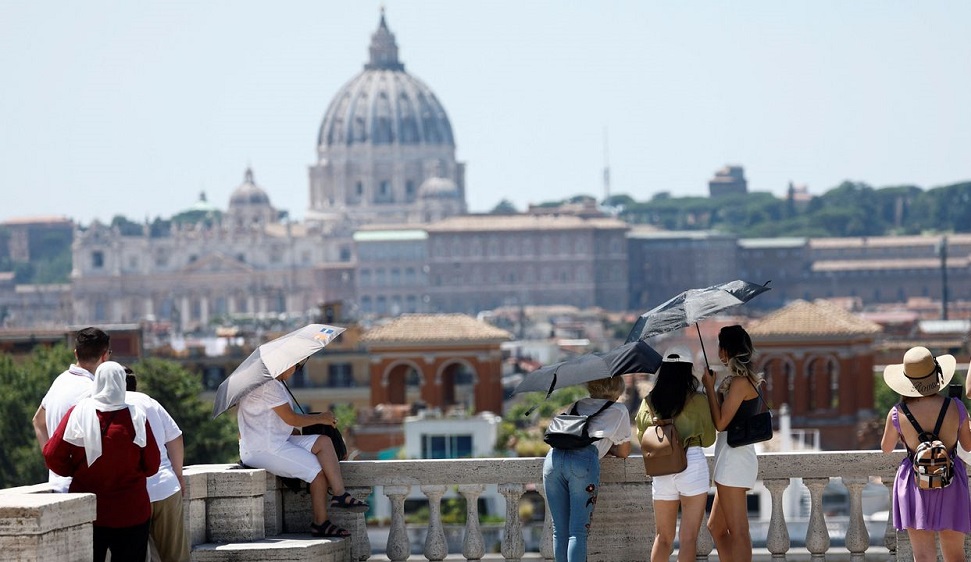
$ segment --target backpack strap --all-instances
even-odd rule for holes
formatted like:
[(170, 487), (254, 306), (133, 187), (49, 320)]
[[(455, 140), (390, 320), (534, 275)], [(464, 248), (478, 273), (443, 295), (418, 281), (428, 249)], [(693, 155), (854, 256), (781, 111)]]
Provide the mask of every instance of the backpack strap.
[[(594, 413), (587, 416), (588, 421), (601, 413), (616, 402), (608, 400), (603, 406)], [(578, 415), (578, 402), (575, 402), (572, 407), (570, 411), (570, 415)]]
[(951, 399), (949, 397), (944, 399), (938, 418), (935, 425), (934, 432), (934, 436), (939, 439), (940, 432), (950, 404)]
[(588, 421), (601, 413), (609, 407), (613, 405), (616, 402), (608, 400), (604, 405), (593, 414), (588, 416)]
[(916, 431), (918, 435), (918, 439), (925, 433), (923, 429), (919, 424), (907, 406), (903, 401), (898, 404), (899, 410), (903, 412), (909, 421)]

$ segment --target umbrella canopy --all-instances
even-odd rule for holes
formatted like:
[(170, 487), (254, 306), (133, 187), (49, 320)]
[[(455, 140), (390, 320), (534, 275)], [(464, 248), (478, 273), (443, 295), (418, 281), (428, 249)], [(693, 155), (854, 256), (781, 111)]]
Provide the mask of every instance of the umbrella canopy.
[(719, 313), (727, 309), (746, 302), (766, 291), (770, 290), (769, 281), (762, 285), (740, 280), (737, 280), (701, 289), (690, 289), (678, 295), (640, 316), (628, 335), (627, 342), (642, 340), (657, 335), (678, 330)]
[(546, 391), (548, 396), (554, 390), (568, 386), (585, 383), (594, 380), (630, 373), (655, 373), (662, 361), (660, 354), (642, 340), (625, 344), (605, 353), (594, 353), (578, 356), (565, 361), (543, 367), (526, 375), (512, 394), (531, 391)]
[(213, 410), (213, 418), (237, 404), (243, 396), (262, 384), (278, 376), (291, 367), (302, 361), (324, 347), (345, 330), (345, 328), (319, 324), (310, 324), (283, 336), (262, 344), (233, 371), (220, 385), (217, 390)]

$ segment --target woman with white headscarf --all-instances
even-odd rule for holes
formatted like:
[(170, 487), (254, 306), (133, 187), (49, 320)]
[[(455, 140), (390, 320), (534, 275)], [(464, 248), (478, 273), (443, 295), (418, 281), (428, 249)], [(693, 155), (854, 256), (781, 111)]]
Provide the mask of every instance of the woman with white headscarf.
[(93, 396), (82, 400), (65, 415), (43, 450), (46, 464), (56, 474), (73, 477), (69, 492), (95, 493), (97, 500), (97, 515), (93, 525), (94, 561), (102, 562), (110, 549), (113, 562), (141, 562), (145, 560), (149, 533), (151, 506), (146, 486), (146, 479), (157, 472), (160, 464), (160, 453), (144, 412), (134, 406), (125, 403), (126, 387), (124, 366), (110, 360), (100, 365), (95, 374)]

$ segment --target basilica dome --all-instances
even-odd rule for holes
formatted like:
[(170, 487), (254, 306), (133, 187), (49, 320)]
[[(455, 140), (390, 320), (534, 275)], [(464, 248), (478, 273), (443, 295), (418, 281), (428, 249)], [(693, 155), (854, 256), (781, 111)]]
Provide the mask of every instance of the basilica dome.
[(319, 132), (318, 147), (361, 144), (380, 145), (437, 145), (454, 146), (451, 124), (443, 107), (429, 87), (420, 80), (406, 72), (404, 66), (398, 59), (398, 48), (394, 36), (388, 29), (383, 12), (378, 27), (371, 38), (370, 57), (363, 70), (340, 89), (328, 107)]
[(258, 206), (270, 206), (270, 201), (268, 196), (265, 191), (255, 184), (252, 170), (247, 168), (245, 174), (243, 183), (236, 188), (231, 195), (229, 204), (230, 210), (237, 207)]

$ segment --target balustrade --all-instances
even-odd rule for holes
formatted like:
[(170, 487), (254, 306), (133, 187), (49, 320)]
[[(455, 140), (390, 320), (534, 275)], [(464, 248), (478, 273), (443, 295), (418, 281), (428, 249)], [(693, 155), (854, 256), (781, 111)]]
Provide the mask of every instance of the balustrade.
[[(354, 496), (363, 497), (375, 489), (390, 501), (390, 526), (385, 552), (391, 561), (407, 561), (413, 550), (405, 520), (405, 501), (411, 494), (422, 493), (429, 503), (429, 520), (424, 538), (423, 553), (427, 560), (440, 560), (460, 552), (449, 552), (447, 532), (442, 520), (441, 500), (454, 491), (466, 499), (466, 521), (460, 555), (467, 560), (481, 560), (486, 553), (497, 549), (506, 560), (521, 560), (525, 554), (524, 525), (519, 514), (525, 492), (534, 490), (546, 500), (541, 483), (543, 458), (383, 461), (354, 461), (341, 464), (345, 483)], [(875, 476), (889, 489), (903, 452), (886, 455), (878, 452), (819, 452), (760, 455), (760, 480), (766, 491), (762, 521), (768, 516), (767, 528), (763, 528), (766, 549), (773, 560), (793, 559), (792, 542), (804, 544), (811, 560), (833, 559), (834, 553), (854, 562), (873, 558), (870, 534), (882, 532), (889, 559), (910, 559), (910, 547), (905, 534), (896, 533), (890, 520), (882, 530), (868, 529), (863, 509), (864, 489)], [(258, 488), (277, 489), (277, 482), (260, 471), (237, 471), (228, 466), (188, 467), (191, 530), (203, 525), (204, 533), (192, 532), (194, 547), (204, 540), (258, 540), (263, 536), (257, 531), (299, 527), (305, 519), (309, 504), (292, 504), (263, 494)], [(606, 458), (602, 463), (600, 495), (588, 541), (590, 560), (648, 560), (655, 533), (650, 486), (639, 457), (626, 459)], [(40, 501), (37, 513), (67, 509), (71, 502), (58, 502), (55, 495), (37, 495), (39, 486), (0, 491), (0, 543), (30, 540), (28, 536), (12, 537), (10, 529), (31, 527), (4, 521), (31, 512), (22, 507)], [(505, 500), (505, 521), (498, 544), (486, 542), (479, 520), (479, 501), (488, 489), (496, 489)], [(372, 551), (362, 514), (341, 514), (342, 525), (352, 530), (353, 560), (366, 560)], [(847, 489), (848, 515), (837, 517), (827, 514), (824, 490), (831, 481), (841, 482)], [(550, 516), (548, 509), (542, 523), (542, 538), (531, 538), (531, 548), (547, 561), (553, 558)], [(803, 493), (800, 481), (808, 488), (808, 516), (803, 510), (798, 520), (787, 521), (788, 513), (797, 507), (791, 496)], [(713, 552), (711, 537), (704, 525), (698, 539), (698, 560), (708, 560)], [(253, 527), (249, 521), (267, 513), (265, 523)], [(62, 513), (56, 520), (73, 520)], [(54, 520), (49, 514), (37, 519)], [(84, 529), (84, 521), (73, 527)], [(20, 499), (29, 493), (34, 499)]]

